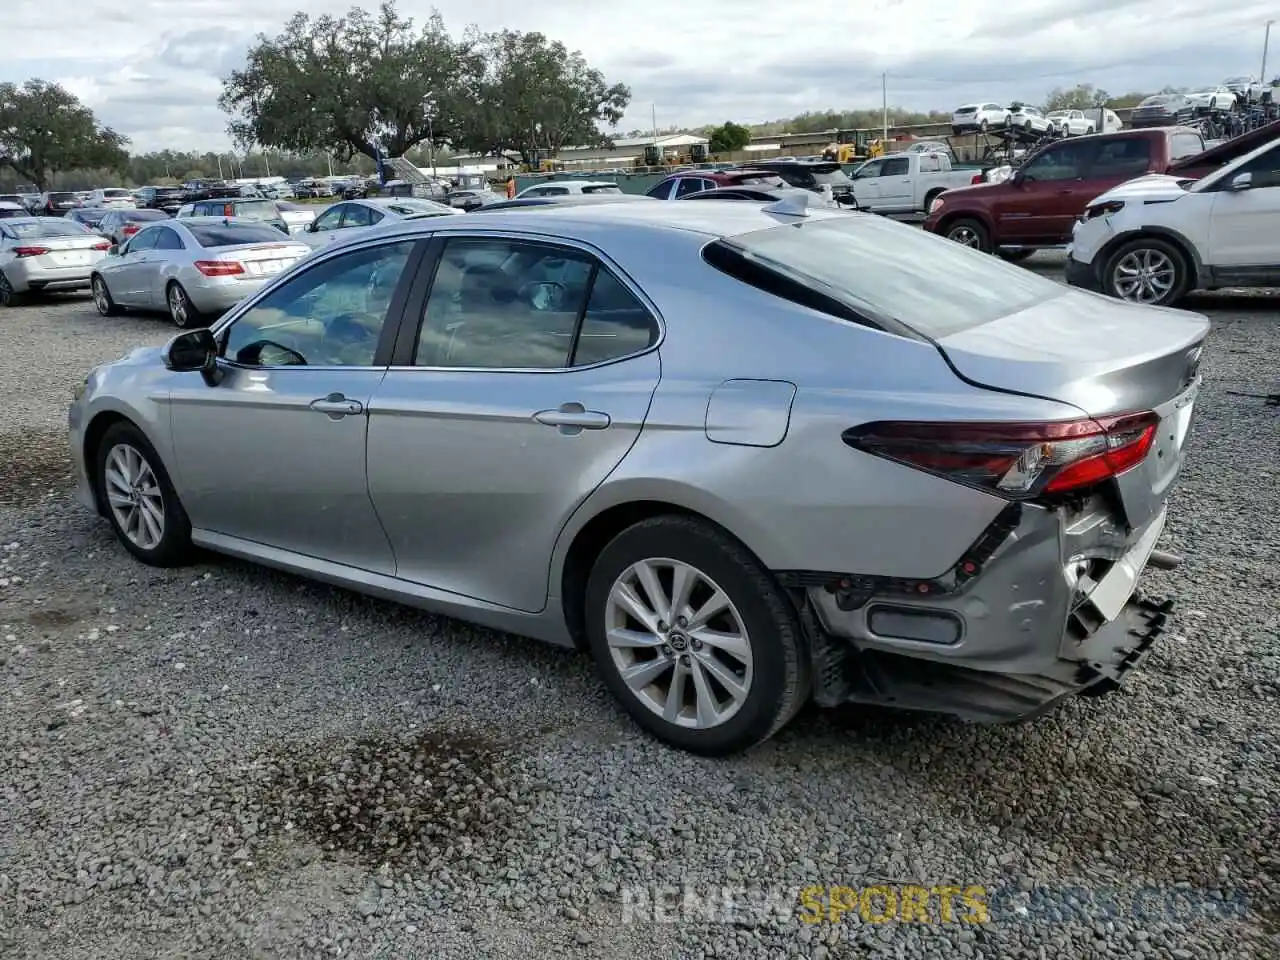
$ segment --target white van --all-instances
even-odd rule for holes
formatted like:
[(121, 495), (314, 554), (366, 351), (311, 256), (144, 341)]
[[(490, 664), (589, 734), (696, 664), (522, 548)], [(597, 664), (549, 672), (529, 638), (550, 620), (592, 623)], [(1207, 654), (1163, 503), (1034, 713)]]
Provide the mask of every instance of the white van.
[(1123, 122), (1113, 110), (1103, 107), (1097, 107), (1082, 111), (1094, 126), (1094, 131), (1098, 133), (1110, 133), (1119, 131), (1123, 129)]

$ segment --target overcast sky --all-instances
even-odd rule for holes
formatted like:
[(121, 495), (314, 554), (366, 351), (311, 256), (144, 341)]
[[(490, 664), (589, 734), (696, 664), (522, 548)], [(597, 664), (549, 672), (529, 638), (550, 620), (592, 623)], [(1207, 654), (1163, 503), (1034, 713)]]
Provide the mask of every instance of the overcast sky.
[[(1230, 75), (1259, 72), (1265, 21), (1280, 5), (1247, 1), (1232, 4), (1162, 0), (862, 0), (810, 0), (792, 5), (770, 0), (656, 0), (602, 4), (593, 0), (440, 0), (400, 0), (401, 13), (423, 18), (436, 6), (456, 36), (471, 22), (485, 29), (539, 30), (583, 52), (610, 80), (629, 83), (634, 99), (621, 129), (649, 128), (653, 105), (659, 126), (772, 120), (812, 109), (880, 107), (880, 72), (887, 73), (890, 106), (943, 110), (977, 99), (1040, 101), (1050, 88), (1089, 82), (1115, 93), (1215, 83)], [(297, 0), (80, 0), (56, 12), (42, 0), (4, 0), (4, 55), (0, 59), (0, 80), (59, 80), (95, 110), (100, 120), (131, 137), (134, 149), (227, 149), (226, 116), (215, 107), (221, 78), (243, 63), (244, 52), (259, 31), (274, 36), (301, 3)], [(309, 0), (312, 14), (346, 11), (351, 0)], [(1280, 24), (1267, 72), (1280, 74)]]

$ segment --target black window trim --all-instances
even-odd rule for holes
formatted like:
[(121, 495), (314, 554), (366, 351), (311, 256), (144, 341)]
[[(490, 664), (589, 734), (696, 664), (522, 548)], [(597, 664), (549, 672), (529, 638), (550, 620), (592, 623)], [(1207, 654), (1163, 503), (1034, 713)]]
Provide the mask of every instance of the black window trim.
[[(555, 375), (573, 374), (635, 359), (658, 350), (665, 339), (666, 325), (656, 306), (633, 279), (600, 249), (582, 241), (506, 231), (472, 229), (443, 231), (433, 234), (418, 269), (391, 353), (390, 368), (428, 373), (497, 373)], [(580, 332), (599, 268), (603, 266), (632, 294), (649, 315), (656, 334), (645, 349), (588, 365), (542, 368), (435, 366), (424, 366), (413, 363), (428, 300), (447, 241), (454, 240), (492, 240), (561, 248), (592, 260), (593, 268), (587, 294), (574, 330), (574, 336), (566, 360), (569, 365), (576, 355)]]
[[(241, 370), (295, 371), (340, 370), (385, 370), (391, 365), (392, 353), (404, 324), (406, 312), (429, 251), (431, 237), (397, 235), (340, 247), (308, 263), (303, 270), (285, 272), (238, 305), (210, 328), (219, 349), (217, 364)], [(279, 288), (340, 258), (378, 247), (399, 245), (406, 242), (414, 243), (388, 307), (387, 317), (376, 345), (372, 365), (328, 365), (323, 367), (295, 365), (260, 366), (240, 364), (221, 355), (226, 346), (222, 339), (227, 330)]]

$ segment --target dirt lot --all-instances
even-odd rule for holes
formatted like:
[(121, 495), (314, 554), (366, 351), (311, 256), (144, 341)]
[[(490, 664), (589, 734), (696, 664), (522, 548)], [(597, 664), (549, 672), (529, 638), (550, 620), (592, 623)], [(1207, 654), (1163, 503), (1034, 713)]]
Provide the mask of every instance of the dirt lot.
[[(1175, 631), (1121, 693), (1067, 706), (1035, 723), (995, 729), (873, 711), (808, 712), (776, 740), (742, 758), (714, 763), (675, 753), (641, 737), (603, 692), (588, 659), (223, 559), (168, 573), (139, 566), (69, 496), (64, 415), (73, 387), (90, 367), (174, 332), (163, 318), (99, 318), (87, 299), (67, 298), (0, 313), (0, 381), (6, 401), (0, 441), (0, 954), (13, 960), (289, 957), (1029, 957), (1263, 958), (1280, 956), (1280, 475), (1280, 411), (1231, 391), (1280, 391), (1280, 298), (1242, 295), (1196, 301), (1215, 321), (1199, 418), (1164, 546), (1189, 557), (1177, 572), (1151, 575), (1149, 588), (1178, 598)], [(884, 897), (811, 925), (801, 888), (874, 886), (981, 887), (989, 923), (963, 921), (980, 910), (928, 892), (928, 921), (877, 923)]]

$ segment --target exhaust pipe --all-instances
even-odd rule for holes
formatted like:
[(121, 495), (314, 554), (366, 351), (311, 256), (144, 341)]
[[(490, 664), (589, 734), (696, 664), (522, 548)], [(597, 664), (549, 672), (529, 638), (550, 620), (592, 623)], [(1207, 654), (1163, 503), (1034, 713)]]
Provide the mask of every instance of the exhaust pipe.
[(1166, 570), (1173, 570), (1183, 562), (1183, 558), (1177, 555), (1167, 551), (1157, 549), (1152, 552), (1148, 560), (1148, 565), (1157, 569)]

